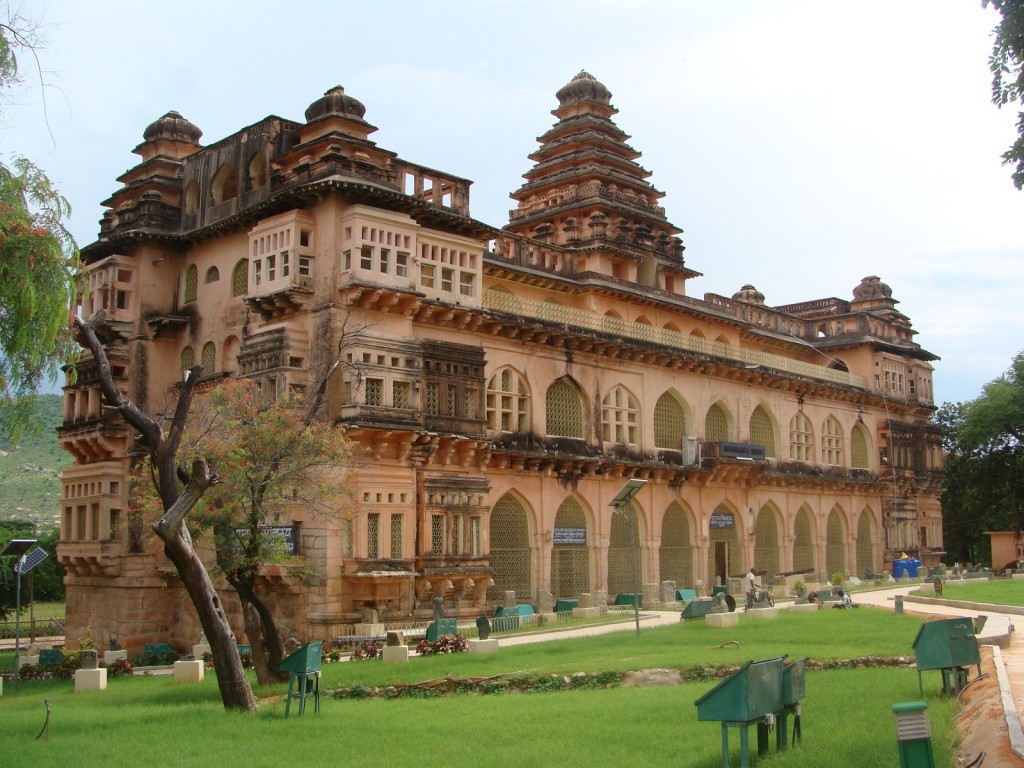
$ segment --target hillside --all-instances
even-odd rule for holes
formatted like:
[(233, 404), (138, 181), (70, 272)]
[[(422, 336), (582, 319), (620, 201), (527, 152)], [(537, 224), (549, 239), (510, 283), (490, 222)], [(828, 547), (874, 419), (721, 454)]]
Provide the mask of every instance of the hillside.
[(39, 398), (43, 425), (38, 434), (24, 435), (17, 447), (4, 437), (0, 437), (0, 520), (14, 519), (29, 520), (48, 526), (59, 524), (61, 492), (60, 473), (71, 461), (71, 457), (58, 447), (55, 430), (62, 422), (62, 397), (58, 395), (44, 395)]

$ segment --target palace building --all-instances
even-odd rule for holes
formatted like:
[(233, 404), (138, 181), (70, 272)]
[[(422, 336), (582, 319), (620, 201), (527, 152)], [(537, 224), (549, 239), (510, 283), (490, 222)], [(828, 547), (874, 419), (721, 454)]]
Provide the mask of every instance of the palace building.
[[(470, 217), (470, 181), (405, 160), (374, 142), (364, 106), (337, 86), (309, 105), (301, 122), (270, 116), (206, 146), (196, 125), (171, 111), (146, 128), (134, 165), (108, 200), (97, 240), (82, 250), (88, 286), (81, 313), (107, 312), (103, 330), (118, 387), (149, 413), (164, 407), (187, 368), (202, 365), (204, 387), (232, 377), (253, 379), (266, 395), (311, 387), (337, 359), (325, 411), (346, 430), (361, 458), (356, 509), (328, 521), (292, 509), (293, 558), (265, 568), (260, 582), (289, 632), (309, 640), (331, 638), (374, 608), (384, 623), (430, 616), (433, 597), (442, 596), (449, 614), (474, 615), (514, 591), (519, 602), (533, 603), (542, 589), (559, 598), (606, 590), (609, 598), (634, 591), (633, 556), (643, 583), (691, 587), (756, 568), (772, 574), (803, 570), (860, 575), (884, 569), (903, 553), (935, 565), (942, 554), (942, 461), (938, 429), (931, 425), (933, 355), (920, 347), (890, 288), (876, 276), (835, 289), (846, 296), (771, 307), (751, 284), (729, 295), (689, 296), (687, 283), (701, 275), (686, 262), (679, 234), (615, 117), (608, 88), (583, 71), (557, 92), (554, 126), (539, 138), (507, 224), (499, 228)], [(59, 559), (67, 569), (68, 637), (89, 629), (97, 643), (197, 642), (198, 622), (169, 562), (128, 510), (133, 431), (101, 398), (94, 365), (87, 354), (64, 391), (65, 419), (58, 438), (75, 462), (64, 474)], [(630, 506), (617, 513), (608, 504), (632, 477), (647, 481)]]

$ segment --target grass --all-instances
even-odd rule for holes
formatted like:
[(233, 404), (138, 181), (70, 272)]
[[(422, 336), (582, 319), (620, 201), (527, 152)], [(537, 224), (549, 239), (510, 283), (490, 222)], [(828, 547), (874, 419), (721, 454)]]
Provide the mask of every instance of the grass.
[[(22, 768), (53, 765), (116, 768), (152, 764), (195, 767), (232, 765), (275, 766), (305, 761), (346, 763), (357, 760), (379, 764), (485, 764), (499, 768), (540, 761), (546, 765), (594, 767), (636, 765), (718, 768), (721, 764), (721, 732), (718, 723), (697, 721), (694, 701), (717, 684), (717, 680), (660, 688), (626, 688), (512, 695), (468, 695), (422, 700), (337, 700), (325, 695), (319, 715), (283, 718), (285, 685), (258, 691), (263, 703), (257, 716), (224, 713), (212, 675), (199, 684), (176, 685), (169, 677), (111, 678), (107, 692), (74, 693), (70, 682), (25, 683), (16, 695), (8, 684), (0, 703), (4, 737), (4, 765)], [(699, 621), (633, 632), (504, 648), (488, 656), (455, 655), (412, 659), (408, 666), (369, 661), (324, 665), (322, 688), (422, 681), (446, 676), (473, 677), (527, 670), (539, 674), (734, 663), (785, 654), (823, 659), (909, 653), (920, 619), (864, 608), (857, 611), (819, 611), (713, 631)], [(784, 753), (772, 753), (758, 764), (775, 768), (890, 766), (898, 760), (891, 704), (920, 698), (915, 670), (904, 667), (808, 671), (801, 745)], [(937, 765), (952, 765), (954, 704), (939, 698), (938, 675), (925, 680)], [(50, 739), (36, 740), (45, 716), (44, 697), (52, 704)], [(730, 733), (734, 763), (738, 749), (738, 730)], [(742, 647), (714, 648), (735, 638)]]
[[(1024, 606), (1024, 580), (1018, 580), (1001, 578), (993, 580), (974, 580), (962, 582), (948, 581), (943, 586), (943, 599), (961, 600), (999, 605)], [(932, 596), (930, 592), (927, 596)]]

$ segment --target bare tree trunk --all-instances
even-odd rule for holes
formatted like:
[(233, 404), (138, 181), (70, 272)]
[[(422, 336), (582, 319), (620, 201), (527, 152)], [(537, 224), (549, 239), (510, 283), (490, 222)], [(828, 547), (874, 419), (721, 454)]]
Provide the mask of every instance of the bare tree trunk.
[(182, 386), (169, 434), (165, 435), (159, 424), (143, 412), (114, 385), (110, 365), (95, 329), (104, 320), (105, 314), (102, 310), (87, 322), (74, 318), (80, 342), (90, 350), (97, 365), (101, 389), (107, 402), (117, 407), (121, 414), (139, 433), (153, 463), (157, 486), (166, 514), (152, 527), (163, 542), (167, 557), (173, 563), (194, 606), (210, 646), (223, 705), (230, 710), (256, 711), (257, 704), (241, 662), (225, 611), (203, 562), (195, 552), (185, 518), (209, 487), (217, 482), (216, 475), (210, 475), (204, 461), (196, 461), (184, 492), (179, 489), (177, 453), (194, 391), (201, 369), (193, 369)]
[(253, 648), (253, 664), (259, 686), (266, 685), (288, 680), (288, 674), (280, 670), (280, 664), (284, 657), (283, 642), (272, 613), (254, 591), (235, 586), (243, 605), (246, 633)]

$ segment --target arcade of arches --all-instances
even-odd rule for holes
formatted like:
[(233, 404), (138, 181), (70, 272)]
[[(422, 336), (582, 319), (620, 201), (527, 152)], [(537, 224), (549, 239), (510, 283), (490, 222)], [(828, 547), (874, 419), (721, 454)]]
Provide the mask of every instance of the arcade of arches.
[(606, 590), (609, 597), (633, 590), (633, 567), (637, 568), (643, 583), (675, 582), (678, 588), (694, 588), (699, 580), (709, 585), (743, 573), (751, 566), (768, 574), (810, 570), (818, 574), (858, 574), (877, 566), (879, 526), (876, 512), (866, 506), (853, 515), (838, 504), (819, 514), (805, 503), (789, 516), (771, 501), (743, 512), (724, 502), (702, 519), (684, 499), (675, 499), (662, 511), (653, 513), (632, 503), (624, 516), (604, 509), (597, 513), (579, 496), (570, 492), (558, 506), (552, 524), (545, 529), (538, 511), (512, 490), (499, 498), (490, 515), (490, 562), (496, 576), (487, 597), (495, 601), (511, 590), (520, 601), (534, 602), (538, 589), (548, 589), (555, 598), (573, 597), (592, 590)]

